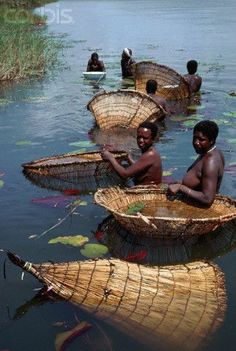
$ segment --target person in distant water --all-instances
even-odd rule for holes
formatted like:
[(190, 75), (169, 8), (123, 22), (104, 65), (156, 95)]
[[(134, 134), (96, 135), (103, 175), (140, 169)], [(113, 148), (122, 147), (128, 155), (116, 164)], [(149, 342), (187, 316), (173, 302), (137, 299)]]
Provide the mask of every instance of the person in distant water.
[(121, 64), (122, 78), (131, 77), (132, 77), (131, 65), (135, 63), (135, 61), (132, 57), (132, 50), (128, 48), (125, 48), (122, 53)]
[(167, 114), (167, 109), (166, 100), (163, 98), (157, 95), (156, 94), (157, 89), (158, 85), (156, 81), (156, 80), (151, 79), (146, 82), (146, 91), (149, 96), (159, 105), (164, 109)]
[(103, 159), (108, 160), (112, 165), (115, 170), (122, 178), (126, 179), (133, 176), (134, 185), (141, 184), (157, 184), (161, 183), (162, 179), (162, 164), (161, 159), (159, 154), (153, 145), (158, 132), (158, 128), (155, 123), (147, 122), (142, 122), (137, 129), (137, 143), (141, 151), (142, 155), (136, 162), (129, 157), (129, 161), (130, 165), (126, 168), (119, 164), (116, 160), (112, 153), (105, 149), (102, 151), (102, 155)]
[(171, 184), (168, 187), (170, 193), (175, 194), (181, 192), (194, 200), (198, 201), (202, 205), (209, 207), (213, 202), (216, 194), (219, 190), (222, 181), (225, 161), (222, 152), (216, 148), (215, 144), (219, 129), (215, 122), (207, 120), (203, 120), (196, 124), (193, 130), (193, 147), (199, 156), (189, 168), (183, 178), (181, 183)]
[(95, 52), (91, 54), (91, 57), (88, 62), (87, 67), (87, 72), (100, 71), (105, 71), (105, 67), (103, 61), (99, 60), (99, 57), (97, 53)]
[(202, 78), (197, 74), (196, 74), (198, 66), (198, 65), (197, 61), (193, 60), (191, 60), (187, 62), (187, 66), (188, 74), (185, 74), (184, 77), (185, 79), (188, 83), (190, 88), (190, 92), (193, 93), (197, 92), (200, 90), (202, 82)]

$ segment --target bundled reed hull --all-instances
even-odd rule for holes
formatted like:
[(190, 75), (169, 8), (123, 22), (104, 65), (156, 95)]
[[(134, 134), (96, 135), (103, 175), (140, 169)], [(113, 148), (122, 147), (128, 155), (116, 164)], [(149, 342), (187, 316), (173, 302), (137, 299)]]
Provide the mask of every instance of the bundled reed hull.
[[(100, 152), (88, 152), (86, 153), (79, 153), (65, 154), (48, 157), (37, 160), (27, 163), (22, 164), (25, 174), (31, 175), (30, 174), (49, 177), (53, 177), (58, 179), (67, 180), (76, 180), (81, 178), (93, 176), (94, 177), (99, 177), (111, 174), (111, 173), (115, 174), (114, 170), (110, 163), (110, 162), (103, 160)], [(113, 153), (118, 162), (127, 161), (127, 153), (122, 151), (117, 152), (113, 152)]]
[(34, 264), (24, 262), (10, 253), (9, 258), (16, 264), (32, 274), (59, 296), (80, 306), (97, 317), (110, 323), (147, 345), (152, 345), (156, 348), (157, 343), (188, 350), (193, 350), (200, 346), (220, 325), (224, 316), (226, 306), (225, 299), (225, 288), (223, 275), (216, 265), (200, 262), (182, 265), (157, 267), (148, 267), (113, 259), (79, 262), (71, 262), (54, 264), (50, 263)]
[[(212, 231), (224, 223), (236, 217), (236, 201), (224, 196), (217, 195), (210, 209), (200, 209), (196, 206), (186, 203), (183, 198), (173, 197), (169, 198), (165, 190), (143, 186), (136, 189), (124, 189), (117, 187), (103, 189), (99, 189), (95, 194), (94, 198), (96, 203), (104, 207), (111, 212), (119, 223), (130, 232), (137, 235), (164, 238), (181, 238), (201, 235)], [(131, 215), (127, 214), (127, 209), (136, 204), (142, 204), (144, 208), (152, 208), (167, 209), (170, 207), (170, 211), (161, 213), (151, 216), (139, 213)], [(170, 216), (171, 211), (174, 213), (180, 209), (189, 213), (189, 216), (180, 217), (179, 214)], [(200, 213), (202, 217), (196, 217), (194, 213)]]
[(156, 63), (147, 61), (143, 61), (137, 63), (132, 66), (133, 70), (133, 75), (135, 82), (135, 89), (142, 92), (146, 92), (146, 84), (149, 79), (153, 79), (157, 81), (158, 85), (158, 89), (156, 94), (168, 100), (180, 100), (188, 98), (190, 96), (190, 92), (189, 85), (186, 81), (183, 76), (182, 76), (174, 70), (168, 67), (169, 66), (160, 65)]
[(137, 128), (139, 124), (145, 121), (150, 121), (155, 122), (159, 120), (162, 120), (165, 115), (163, 108), (147, 95), (143, 93), (131, 90), (119, 90), (117, 91), (105, 92), (105, 91), (94, 96), (88, 103), (87, 108), (90, 110), (94, 117), (98, 126), (102, 129), (111, 129), (115, 127), (133, 128)]

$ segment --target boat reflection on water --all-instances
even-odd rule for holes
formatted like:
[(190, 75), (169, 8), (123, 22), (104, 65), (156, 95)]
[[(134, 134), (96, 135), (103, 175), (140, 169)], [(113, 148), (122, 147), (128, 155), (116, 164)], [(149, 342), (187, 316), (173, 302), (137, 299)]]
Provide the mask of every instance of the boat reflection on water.
[(60, 179), (52, 177), (42, 176), (32, 173), (28, 173), (23, 171), (25, 178), (29, 180), (33, 184), (40, 187), (56, 191), (60, 191), (62, 192), (66, 190), (79, 190), (80, 194), (86, 194), (93, 193), (99, 188), (104, 188), (117, 185), (124, 186), (126, 183), (114, 172), (106, 176), (105, 175), (101, 176), (77, 177), (73, 179), (67, 180)]
[(228, 222), (214, 231), (207, 234), (189, 238), (190, 239), (161, 239), (137, 236), (127, 231), (115, 220), (113, 216), (109, 216), (100, 223), (95, 234), (96, 237), (99, 242), (107, 246), (112, 257), (115, 257), (124, 260), (144, 264), (158, 265), (181, 264), (198, 260), (211, 260), (232, 250), (236, 247), (236, 221), (234, 220)]

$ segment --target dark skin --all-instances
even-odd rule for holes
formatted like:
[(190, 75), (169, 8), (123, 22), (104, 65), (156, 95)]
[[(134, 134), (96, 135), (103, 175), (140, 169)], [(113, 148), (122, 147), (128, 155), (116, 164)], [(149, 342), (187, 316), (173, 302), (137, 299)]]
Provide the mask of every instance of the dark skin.
[(137, 133), (137, 143), (142, 153), (141, 157), (135, 162), (129, 157), (129, 161), (130, 165), (128, 168), (125, 168), (117, 162), (112, 153), (107, 150), (102, 150), (102, 157), (110, 162), (116, 171), (121, 177), (125, 179), (133, 176), (135, 184), (157, 184), (161, 183), (162, 175), (162, 168), (161, 159), (159, 154), (152, 145), (154, 141), (151, 134), (151, 130), (146, 128), (138, 128)]
[(202, 78), (196, 74), (188, 74), (184, 75), (185, 80), (188, 82), (191, 94), (199, 91), (201, 87), (202, 82)]
[(213, 203), (215, 196), (218, 192), (222, 181), (225, 161), (222, 152), (214, 148), (215, 140), (209, 140), (206, 135), (199, 131), (196, 131), (193, 136), (193, 146), (199, 155), (195, 162), (188, 169), (181, 183), (171, 184), (169, 185), (168, 189), (170, 193), (175, 194), (179, 191), (191, 198), (198, 201), (201, 205), (209, 206)]

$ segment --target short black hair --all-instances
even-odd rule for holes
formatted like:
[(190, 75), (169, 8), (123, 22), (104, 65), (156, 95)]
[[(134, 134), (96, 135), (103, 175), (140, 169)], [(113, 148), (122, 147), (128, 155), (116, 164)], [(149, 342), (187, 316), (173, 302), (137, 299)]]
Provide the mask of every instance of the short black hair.
[(157, 90), (158, 85), (156, 81), (156, 80), (151, 79), (147, 81), (146, 84), (146, 92), (149, 93), (155, 93)]
[(94, 51), (91, 55), (91, 59), (97, 59), (98, 61), (98, 57), (99, 57), (97, 53), (95, 52)]
[(138, 126), (138, 130), (140, 128), (145, 128), (150, 130), (151, 132), (152, 139), (155, 139), (157, 135), (158, 131), (158, 128), (156, 124), (155, 123), (146, 121), (147, 122), (143, 122)]
[(198, 66), (198, 62), (195, 60), (191, 60), (187, 62), (187, 69), (189, 73), (190, 74), (195, 74), (197, 70)]
[(213, 121), (208, 120), (204, 120), (199, 122), (194, 126), (193, 133), (197, 131), (202, 132), (203, 135), (208, 136), (206, 137), (210, 140), (208, 141), (215, 141), (218, 135), (219, 131), (218, 125)]

